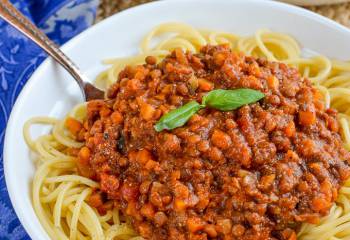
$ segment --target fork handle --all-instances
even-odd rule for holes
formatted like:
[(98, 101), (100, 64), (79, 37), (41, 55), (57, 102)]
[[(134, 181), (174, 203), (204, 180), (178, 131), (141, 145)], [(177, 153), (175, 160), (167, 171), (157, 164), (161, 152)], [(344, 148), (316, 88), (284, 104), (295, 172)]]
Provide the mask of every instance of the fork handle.
[(23, 15), (7, 0), (0, 0), (0, 16), (11, 25), (21, 32), (33, 41), (40, 47), (49, 55), (53, 58), (70, 73), (77, 82), (85, 96), (84, 88), (85, 84), (85, 77), (76, 65), (59, 49), (57, 45), (53, 42), (42, 32)]

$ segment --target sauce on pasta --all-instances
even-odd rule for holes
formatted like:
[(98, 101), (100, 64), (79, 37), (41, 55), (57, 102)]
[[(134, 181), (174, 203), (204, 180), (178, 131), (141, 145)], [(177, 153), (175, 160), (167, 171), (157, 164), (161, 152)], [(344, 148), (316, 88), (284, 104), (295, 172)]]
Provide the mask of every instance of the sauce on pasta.
[[(118, 81), (109, 88), (107, 101), (97, 100), (87, 103), (87, 118), (82, 124), (69, 118), (66, 122), (69, 130), (79, 139), (85, 142), (78, 155), (78, 168), (81, 175), (100, 182), (101, 188), (90, 196), (90, 204), (104, 214), (108, 208), (117, 207), (126, 216), (130, 217), (135, 230), (146, 239), (196, 240), (215, 239), (274, 239), (289, 240), (296, 239), (296, 232), (303, 222), (317, 224), (322, 216), (327, 215), (338, 194), (339, 187), (350, 175), (350, 153), (344, 148), (339, 132), (336, 110), (325, 108), (321, 93), (313, 87), (308, 79), (301, 77), (297, 70), (282, 63), (268, 61), (233, 53), (227, 45), (206, 46), (197, 54), (176, 49), (157, 65), (155, 57), (147, 57), (145, 65), (129, 66), (120, 72)], [(244, 106), (237, 110), (225, 112), (213, 109), (202, 109), (183, 126), (170, 131), (155, 132), (154, 125), (162, 115), (192, 100), (201, 102), (203, 95), (213, 89), (232, 89), (247, 88), (258, 90), (265, 94), (265, 98), (257, 103)]]
[[(84, 144), (84, 134), (76, 134), (81, 130), (83, 123), (87, 118), (87, 108), (85, 104), (79, 104), (70, 111), (64, 119), (59, 119), (48, 117), (36, 117), (27, 121), (24, 127), (24, 137), (30, 149), (34, 154), (37, 168), (33, 180), (33, 207), (42, 225), (52, 239), (66, 240), (71, 239), (142, 240), (132, 225), (131, 220), (127, 215), (121, 213), (111, 200), (106, 200), (106, 193), (101, 193), (101, 186), (98, 181), (94, 181), (94, 170), (79, 163), (79, 172), (77, 168), (77, 157), (79, 150)], [(146, 56), (156, 56), (145, 61), (152, 65), (155, 60), (159, 62), (177, 48), (188, 50), (194, 53), (198, 53), (201, 46), (209, 45), (227, 44), (233, 52), (241, 52), (248, 56), (267, 59), (268, 61), (281, 62), (296, 68), (302, 78), (307, 78), (318, 91), (313, 97), (318, 99), (314, 105), (320, 107), (319, 101), (324, 102), (325, 109), (333, 108), (338, 111), (337, 118), (343, 145), (346, 149), (350, 150), (350, 112), (348, 107), (350, 103), (350, 62), (333, 60), (321, 55), (317, 55), (307, 58), (301, 55), (302, 50), (296, 40), (286, 34), (262, 29), (250, 36), (239, 36), (232, 33), (216, 31), (199, 30), (189, 25), (178, 23), (166, 23), (157, 26), (147, 34), (141, 43), (139, 55), (106, 60), (104, 61), (111, 66), (96, 78), (96, 84), (103, 87), (107, 87), (118, 81), (119, 73), (128, 66), (144, 65)], [(294, 228), (298, 229), (297, 240), (328, 240), (349, 239), (350, 233), (350, 178), (340, 188), (337, 199), (328, 212), (317, 224), (304, 222), (300, 228), (293, 224), (284, 232), (278, 231), (277, 237), (287, 237), (291, 240), (295, 239)], [(35, 139), (31, 138), (30, 127), (35, 124), (47, 124), (52, 126), (52, 131)], [(85, 149), (79, 154), (86, 157), (90, 155), (92, 151)], [(232, 227), (232, 231), (242, 235), (243, 228), (236, 228)], [(334, 111), (328, 111), (329, 119), (335, 119)], [(123, 141), (118, 141), (118, 145), (122, 151)], [(78, 173), (85, 172), (91, 179), (83, 176)], [(332, 182), (332, 187), (336, 187), (337, 182)], [(123, 119), (115, 115), (114, 120)], [(195, 81), (192, 87), (197, 86)], [(219, 128), (223, 125), (214, 125)]]

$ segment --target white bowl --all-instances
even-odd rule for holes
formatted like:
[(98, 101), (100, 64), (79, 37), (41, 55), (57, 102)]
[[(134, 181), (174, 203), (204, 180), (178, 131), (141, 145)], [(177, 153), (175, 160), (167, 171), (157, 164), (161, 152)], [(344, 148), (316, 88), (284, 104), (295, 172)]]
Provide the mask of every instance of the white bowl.
[(305, 6), (321, 5), (330, 4), (336, 4), (348, 2), (350, 0), (310, 0), (280, 0), (280, 1), (293, 4)]
[[(66, 44), (62, 48), (89, 76), (93, 77), (103, 68), (100, 62), (104, 59), (117, 56), (125, 56), (137, 53), (139, 43), (142, 37), (155, 26), (161, 23), (172, 21), (179, 21), (191, 24), (196, 27), (221, 30), (242, 34), (253, 34), (257, 29), (265, 28), (290, 34), (300, 41), (302, 45), (328, 56), (340, 59), (350, 58), (350, 30), (330, 20), (303, 9), (284, 4), (271, 1), (251, 0), (181, 0), (179, 1), (163, 1), (151, 3), (127, 10), (107, 19), (84, 32)], [(78, 88), (69, 75), (55, 63), (51, 59), (47, 59), (35, 72), (22, 91), (16, 102), (8, 123), (4, 149), (4, 164), (6, 181), (10, 197), (15, 210), (22, 224), (32, 239), (49, 239), (34, 213), (31, 200), (31, 183), (34, 173), (34, 165), (29, 155), (29, 151), (23, 139), (22, 130), (24, 122), (34, 116), (47, 116), (62, 117), (76, 104), (82, 101)], [(33, 134), (37, 135), (48, 129), (37, 128), (33, 130)]]

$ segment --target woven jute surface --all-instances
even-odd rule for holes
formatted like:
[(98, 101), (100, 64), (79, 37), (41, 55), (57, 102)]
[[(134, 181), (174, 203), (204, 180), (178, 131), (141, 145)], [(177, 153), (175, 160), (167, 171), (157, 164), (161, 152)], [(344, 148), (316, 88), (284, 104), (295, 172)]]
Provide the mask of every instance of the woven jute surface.
[(350, 28), (350, 3), (343, 3), (341, 4), (327, 5), (315, 7), (310, 7), (309, 9), (318, 13), (334, 20)]
[[(308, 7), (308, 9), (325, 16), (330, 18), (350, 28), (350, 2), (346, 3), (334, 4), (318, 6)], [(99, 21), (115, 13), (130, 7), (138, 5), (144, 3), (152, 1), (153, 0), (101, 0), (100, 7), (98, 13), (98, 21)]]

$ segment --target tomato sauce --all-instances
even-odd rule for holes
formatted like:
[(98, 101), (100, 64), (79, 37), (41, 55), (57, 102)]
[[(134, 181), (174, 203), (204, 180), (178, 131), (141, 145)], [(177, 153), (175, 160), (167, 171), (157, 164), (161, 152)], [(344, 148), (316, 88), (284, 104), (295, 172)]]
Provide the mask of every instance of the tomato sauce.
[[(131, 218), (135, 230), (145, 239), (170, 240), (240, 239), (244, 240), (267, 239), (296, 239), (296, 233), (302, 222), (317, 223), (321, 217), (327, 215), (336, 198), (340, 186), (350, 175), (349, 161), (350, 155), (344, 148), (339, 132), (336, 111), (324, 107), (320, 93), (312, 86), (309, 80), (300, 76), (297, 70), (282, 63), (272, 62), (234, 53), (225, 45), (215, 46), (204, 46), (198, 54), (176, 50), (159, 63), (152, 57), (147, 57), (144, 65), (125, 68), (119, 75), (119, 81), (110, 87), (107, 100), (95, 100), (87, 104), (87, 118), (78, 132), (76, 123), (71, 127), (78, 140), (85, 141), (85, 146), (79, 151), (78, 166), (80, 174), (100, 182), (102, 188), (90, 197), (90, 204), (103, 213), (107, 210), (116, 207), (126, 216)], [(213, 89), (251, 88), (265, 93), (265, 98), (256, 103), (244, 106), (236, 110), (225, 112), (207, 108), (202, 109), (183, 126), (169, 131), (156, 132), (154, 126), (162, 115), (193, 100), (200, 102), (204, 94)]]

